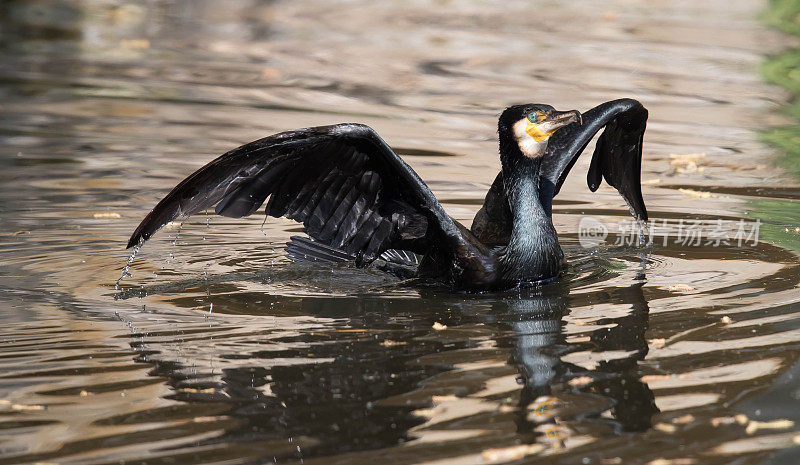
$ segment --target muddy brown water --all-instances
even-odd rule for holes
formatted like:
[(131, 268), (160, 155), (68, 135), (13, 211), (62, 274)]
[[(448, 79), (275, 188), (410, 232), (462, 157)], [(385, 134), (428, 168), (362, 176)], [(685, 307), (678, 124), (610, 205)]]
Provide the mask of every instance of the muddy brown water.
[[(772, 152), (758, 141), (758, 129), (783, 122), (776, 110), (786, 96), (762, 83), (756, 71), (763, 55), (793, 44), (757, 23), (760, 1), (477, 2), (449, 1), (398, 3), (226, 1), (143, 2), (34, 0), (0, 3), (0, 463), (406, 463), (459, 464), (505, 462), (584, 464), (794, 463), (798, 460), (800, 348), (800, 243), (797, 183), (770, 167)], [(262, 136), (295, 127), (349, 121), (370, 123), (421, 174), (454, 217), (468, 225), (498, 169), (495, 117), (506, 104), (532, 100), (582, 110), (617, 96), (639, 98), (652, 112), (645, 143), (644, 196), (656, 226), (650, 246), (629, 245), (627, 208), (607, 185), (593, 195), (584, 185), (589, 156), (579, 161), (556, 203), (554, 219), (571, 266), (560, 282), (540, 289), (481, 295), (453, 294), (444, 289), (406, 287), (375, 271), (290, 264), (282, 256), (283, 242), (299, 228), (285, 220), (230, 220), (202, 214), (160, 232), (138, 254), (118, 291), (114, 285), (128, 256), (124, 244), (135, 225), (177, 181), (221, 152)], [(585, 247), (577, 230), (588, 218), (608, 229), (606, 240)]]

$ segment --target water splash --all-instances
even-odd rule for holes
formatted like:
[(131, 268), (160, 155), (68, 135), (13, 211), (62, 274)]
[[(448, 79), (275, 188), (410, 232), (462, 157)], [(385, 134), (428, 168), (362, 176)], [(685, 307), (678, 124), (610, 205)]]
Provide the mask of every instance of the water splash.
[(137, 245), (135, 245), (122, 270), (121, 276), (116, 280), (115, 285), (115, 290), (119, 291), (120, 287), (120, 283), (127, 277), (131, 277), (132, 275), (131, 270), (130, 272), (131, 265), (137, 254), (144, 242), (142, 239)]
[(638, 236), (638, 247), (644, 247), (647, 243), (647, 235), (648, 227), (647, 222), (637, 219), (636, 224)]
[(204, 281), (205, 285), (206, 297), (209, 303), (209, 310), (208, 314), (206, 318), (208, 318), (212, 315), (213, 309), (213, 303), (211, 300), (211, 296), (209, 284), (208, 270), (211, 265), (210, 263), (206, 263), (204, 267), (203, 274)]
[(183, 224), (185, 223), (181, 222), (178, 227), (176, 233), (175, 237), (172, 243), (173, 246), (176, 246), (178, 242), (183, 226)]

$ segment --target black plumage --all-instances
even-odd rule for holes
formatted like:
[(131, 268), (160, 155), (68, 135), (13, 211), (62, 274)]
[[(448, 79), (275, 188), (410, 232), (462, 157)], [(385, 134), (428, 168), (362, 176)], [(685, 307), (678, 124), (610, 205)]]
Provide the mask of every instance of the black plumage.
[[(343, 124), (301, 129), (273, 135), (242, 146), (220, 156), (182, 181), (148, 214), (129, 239), (128, 248), (145, 241), (167, 222), (215, 206), (216, 213), (230, 218), (252, 215), (266, 201), (266, 215), (289, 218), (302, 223), (311, 240), (294, 237), (287, 250), (292, 259), (314, 258), (327, 263), (350, 261), (364, 267), (379, 258), (405, 268), (415, 266), (417, 275), (445, 280), (457, 288), (475, 290), (493, 289), (553, 278), (558, 274), (563, 256), (551, 221), (552, 201), (578, 156), (597, 132), (605, 127), (594, 153), (588, 177), (591, 190), (596, 190), (602, 177), (620, 192), (636, 217), (644, 221), (647, 216), (640, 188), (642, 141), (648, 111), (633, 99), (610, 101), (584, 113), (558, 112), (546, 105), (519, 105), (506, 109), (500, 117), (499, 129), (502, 172), (498, 175), (469, 231), (450, 217), (420, 177), (369, 127), (359, 124)], [(532, 131), (547, 129), (544, 144), (533, 144), (541, 153), (527, 154), (512, 126), (536, 112), (542, 121)]]
[[(640, 177), (643, 142), (648, 112), (638, 101), (631, 99), (620, 99), (601, 104), (581, 114), (582, 124), (570, 124), (556, 131), (549, 139), (545, 154), (541, 163), (539, 195), (542, 205), (548, 215), (552, 217), (552, 200), (558, 194), (563, 183), (574, 164), (592, 139), (602, 129), (606, 128), (598, 139), (587, 176), (587, 182), (592, 193), (598, 189), (602, 179), (620, 192), (634, 217), (642, 221), (648, 221), (648, 216), (642, 195)], [(513, 221), (510, 206), (504, 185), (502, 170), (495, 179), (486, 197), (485, 202), (472, 224), (472, 231), (484, 244), (503, 245), (508, 243)]]

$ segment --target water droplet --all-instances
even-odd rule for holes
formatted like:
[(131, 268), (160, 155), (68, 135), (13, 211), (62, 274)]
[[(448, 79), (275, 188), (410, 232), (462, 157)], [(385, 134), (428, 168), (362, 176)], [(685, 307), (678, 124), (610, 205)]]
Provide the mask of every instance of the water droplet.
[(183, 224), (183, 222), (181, 222), (178, 227), (175, 237), (172, 243), (173, 246), (176, 246), (182, 230)]
[(130, 267), (144, 241), (142, 240), (134, 247), (124, 266), (120, 277), (115, 283), (115, 290), (119, 290), (121, 281), (122, 281), (127, 277), (131, 277)]

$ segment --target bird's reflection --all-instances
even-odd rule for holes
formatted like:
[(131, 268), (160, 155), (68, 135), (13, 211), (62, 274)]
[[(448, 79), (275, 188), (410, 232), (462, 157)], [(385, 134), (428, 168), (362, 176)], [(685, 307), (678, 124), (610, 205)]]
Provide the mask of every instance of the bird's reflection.
[[(216, 386), (225, 396), (207, 400), (228, 403), (227, 415), (236, 418), (238, 423), (213, 442), (279, 441), (288, 437), (308, 439), (303, 457), (386, 447), (415, 438), (409, 431), (427, 420), (412, 413), (431, 399), (429, 387), (470, 396), (481, 390), (486, 379), (457, 379), (447, 385), (439, 375), (454, 373), (452, 366), (420, 362), (421, 358), (477, 346), (469, 336), (433, 332), (431, 321), (440, 321), (453, 329), (470, 326), (483, 328), (485, 337), (493, 340), (496, 353), (505, 352), (522, 385), (514, 416), (519, 440), (530, 442), (541, 441), (544, 425), (574, 420), (616, 433), (647, 430), (657, 409), (652, 391), (638, 378), (637, 365), (647, 354), (648, 305), (642, 292), (643, 278), (626, 288), (608, 288), (598, 293), (571, 293), (568, 284), (556, 284), (543, 288), (503, 295), (459, 296), (421, 289), (419, 298), (339, 297), (301, 298), (299, 313), (319, 318), (346, 318), (350, 330), (306, 333), (265, 340), (263, 349), (250, 353), (237, 352), (229, 342), (213, 348), (216, 357), (228, 361)], [(574, 307), (592, 308), (597, 302), (627, 309), (623, 316), (602, 318), (594, 323), (602, 327), (567, 336), (564, 321)], [(593, 398), (592, 407), (564, 405), (571, 413), (547, 416), (534, 413), (553, 406), (547, 402), (571, 403), (576, 398)], [(153, 373), (173, 378), (175, 386), (193, 382), (172, 365), (164, 365)], [(578, 353), (600, 354), (591, 365), (573, 361)], [(191, 403), (205, 402), (201, 397), (177, 395), (173, 398)], [(286, 450), (273, 456), (299, 459), (297, 450)], [(402, 396), (408, 403), (383, 404), (383, 400)], [(225, 305), (236, 305), (235, 294)], [(607, 351), (616, 358), (602, 360)], [(574, 384), (576, 378), (589, 381)]]
[[(581, 392), (607, 398), (611, 403), (610, 414), (600, 416), (602, 412), (582, 417), (584, 421), (591, 420), (609, 424), (617, 432), (645, 431), (652, 426), (651, 418), (658, 412), (652, 391), (640, 380), (636, 371), (637, 363), (647, 355), (648, 347), (645, 337), (648, 321), (648, 306), (642, 291), (643, 281), (639, 281), (627, 288), (616, 289), (603, 296), (604, 300), (631, 307), (625, 316), (599, 319), (595, 324), (605, 326), (591, 332), (587, 340), (574, 343), (568, 342), (563, 330), (563, 317), (569, 310), (570, 296), (563, 288), (555, 292), (538, 295), (529, 295), (517, 300), (507, 300), (503, 304), (508, 306), (508, 314), (518, 316), (520, 320), (508, 322), (516, 334), (509, 362), (516, 366), (524, 383), (520, 400), (521, 417), (518, 423), (519, 432), (523, 434), (536, 430), (537, 420), (526, 413), (547, 407), (548, 397), (553, 395), (553, 385), (562, 385), (580, 377), (592, 380), (579, 388)], [(589, 368), (575, 365), (561, 360), (566, 354), (588, 350), (595, 353), (611, 352), (628, 354), (623, 357), (598, 361), (594, 367)]]
[(592, 392), (612, 398), (615, 402), (611, 412), (622, 431), (644, 431), (652, 426), (651, 418), (659, 411), (655, 405), (654, 396), (647, 384), (641, 381), (636, 370), (637, 363), (645, 358), (648, 352), (648, 347), (645, 335), (648, 323), (648, 306), (641, 289), (643, 283), (638, 283), (630, 287), (617, 290), (613, 296), (631, 306), (631, 311), (625, 316), (600, 320), (599, 324), (610, 324), (614, 326), (593, 332), (591, 340), (600, 351), (630, 351), (629, 355), (625, 357), (599, 362), (596, 371), (608, 376), (600, 377), (591, 387)]

